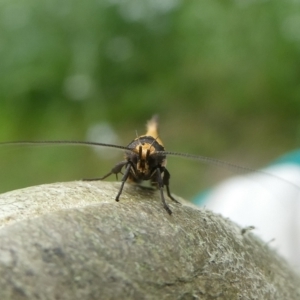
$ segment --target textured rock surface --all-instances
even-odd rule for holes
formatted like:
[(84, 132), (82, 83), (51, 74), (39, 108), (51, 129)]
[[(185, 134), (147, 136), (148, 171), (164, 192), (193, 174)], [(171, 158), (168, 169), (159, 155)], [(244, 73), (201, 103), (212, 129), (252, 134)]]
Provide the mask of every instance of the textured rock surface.
[(251, 233), (242, 234), (241, 229), (229, 221), (208, 211), (195, 209), (191, 207), (168, 202), (174, 214), (170, 217), (163, 208), (158, 193), (127, 184), (118, 204), (113, 200), (121, 183), (99, 182), (71, 182), (37, 186), (0, 195), (0, 286), (0, 299), (159, 299), (300, 299), (299, 279), (277, 255)]

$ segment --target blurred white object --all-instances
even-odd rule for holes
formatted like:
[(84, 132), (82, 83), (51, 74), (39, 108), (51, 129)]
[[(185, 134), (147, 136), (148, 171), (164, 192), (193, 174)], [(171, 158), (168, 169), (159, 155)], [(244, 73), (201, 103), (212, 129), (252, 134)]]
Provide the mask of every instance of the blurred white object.
[[(300, 158), (300, 152), (294, 152), (277, 160), (276, 164), (261, 171), (271, 174), (274, 174), (276, 177), (266, 175), (259, 172), (233, 178), (225, 181), (210, 191), (199, 195), (193, 202), (198, 205), (202, 205), (213, 211), (231, 219), (242, 227), (255, 226), (254, 232), (263, 240), (278, 251), (278, 253), (287, 259), (291, 265), (300, 271), (300, 166), (299, 162)], [(286, 179), (282, 180), (278, 177)]]
[[(86, 140), (88, 141), (97, 142), (101, 142), (103, 143), (119, 145), (120, 141), (119, 137), (110, 124), (106, 122), (100, 122), (95, 124), (94, 124), (88, 128), (88, 130), (86, 134)], [(120, 153), (121, 152), (115, 151), (114, 152), (111, 148), (107, 148), (99, 146), (94, 146), (93, 148), (94, 150), (100, 157), (105, 159), (110, 158), (118, 157)]]

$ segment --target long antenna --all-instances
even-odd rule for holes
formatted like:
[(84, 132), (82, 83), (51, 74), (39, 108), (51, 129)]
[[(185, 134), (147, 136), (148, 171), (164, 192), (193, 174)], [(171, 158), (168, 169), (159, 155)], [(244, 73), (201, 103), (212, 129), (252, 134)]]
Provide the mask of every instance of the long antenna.
[[(168, 155), (168, 156), (179, 157), (200, 161), (206, 164), (210, 165), (214, 165), (235, 171), (243, 174), (251, 172), (261, 174), (266, 176), (270, 176), (278, 180), (280, 180), (300, 190), (300, 186), (290, 181), (275, 175), (271, 173), (265, 172), (261, 170), (254, 169), (247, 167), (238, 165), (228, 162), (209, 157), (204, 156), (178, 152), (166, 151), (155, 151), (155, 154)], [(58, 140), (46, 141), (28, 141), (20, 141), (0, 142), (0, 146), (17, 145), (58, 145), (56, 144), (65, 145), (93, 146), (112, 148), (124, 150), (129, 151), (136, 153), (133, 149), (129, 148), (129, 147), (111, 144), (97, 142), (81, 141)]]
[(11, 145), (38, 145), (36, 144), (43, 145), (53, 145), (57, 144), (66, 145), (72, 145), (91, 146), (98, 146), (126, 150), (132, 151), (133, 150), (127, 147), (118, 145), (110, 144), (96, 142), (82, 141), (78, 141), (58, 140), (53, 140), (51, 141), (18, 141), (4, 142), (0, 142), (0, 146)]
[(170, 151), (157, 151), (154, 153), (165, 155), (177, 157), (183, 157), (189, 159), (200, 161), (206, 164), (210, 165), (214, 165), (228, 169), (230, 169), (240, 173), (243, 174), (251, 172), (261, 174), (266, 176), (270, 176), (278, 180), (285, 182), (290, 185), (294, 187), (298, 190), (300, 190), (300, 186), (290, 181), (276, 175), (260, 170), (254, 169), (247, 167), (238, 165), (228, 162), (209, 157), (198, 155), (191, 154), (187, 153), (174, 152)]

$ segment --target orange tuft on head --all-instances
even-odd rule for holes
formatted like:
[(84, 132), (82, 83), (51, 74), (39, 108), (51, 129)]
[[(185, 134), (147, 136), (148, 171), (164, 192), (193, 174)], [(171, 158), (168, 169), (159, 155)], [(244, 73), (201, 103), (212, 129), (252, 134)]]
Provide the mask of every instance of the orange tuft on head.
[(163, 146), (163, 145), (162, 141), (158, 138), (158, 115), (154, 115), (147, 123), (147, 131), (145, 135), (146, 136), (152, 136), (159, 144)]

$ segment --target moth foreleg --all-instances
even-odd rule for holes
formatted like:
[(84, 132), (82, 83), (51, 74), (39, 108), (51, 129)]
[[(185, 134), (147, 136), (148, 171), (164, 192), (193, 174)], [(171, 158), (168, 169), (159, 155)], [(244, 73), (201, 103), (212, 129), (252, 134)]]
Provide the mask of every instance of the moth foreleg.
[(161, 196), (161, 201), (162, 199), (163, 206), (170, 216), (172, 213), (172, 212), (168, 205), (167, 205), (164, 197), (163, 188), (164, 185), (163, 180), (161, 174), (160, 168), (157, 168), (156, 171), (157, 177), (157, 181)]
[(172, 200), (177, 203), (181, 203), (178, 201), (171, 195), (169, 185), (170, 174), (166, 168), (164, 168), (163, 184), (166, 186), (167, 194), (171, 200)]
[(112, 174), (115, 174), (117, 176), (118, 173), (121, 173), (122, 168), (129, 162), (126, 161), (122, 161), (118, 163), (111, 169), (111, 171), (102, 177), (97, 178), (83, 179), (81, 180), (86, 181), (93, 181), (102, 180), (108, 177)]
[(119, 201), (119, 198), (122, 193), (123, 188), (125, 183), (128, 178), (131, 168), (132, 167), (130, 163), (126, 161), (127, 165), (123, 176), (122, 179), (122, 181), (121, 186), (117, 195), (115, 199), (117, 201)]

